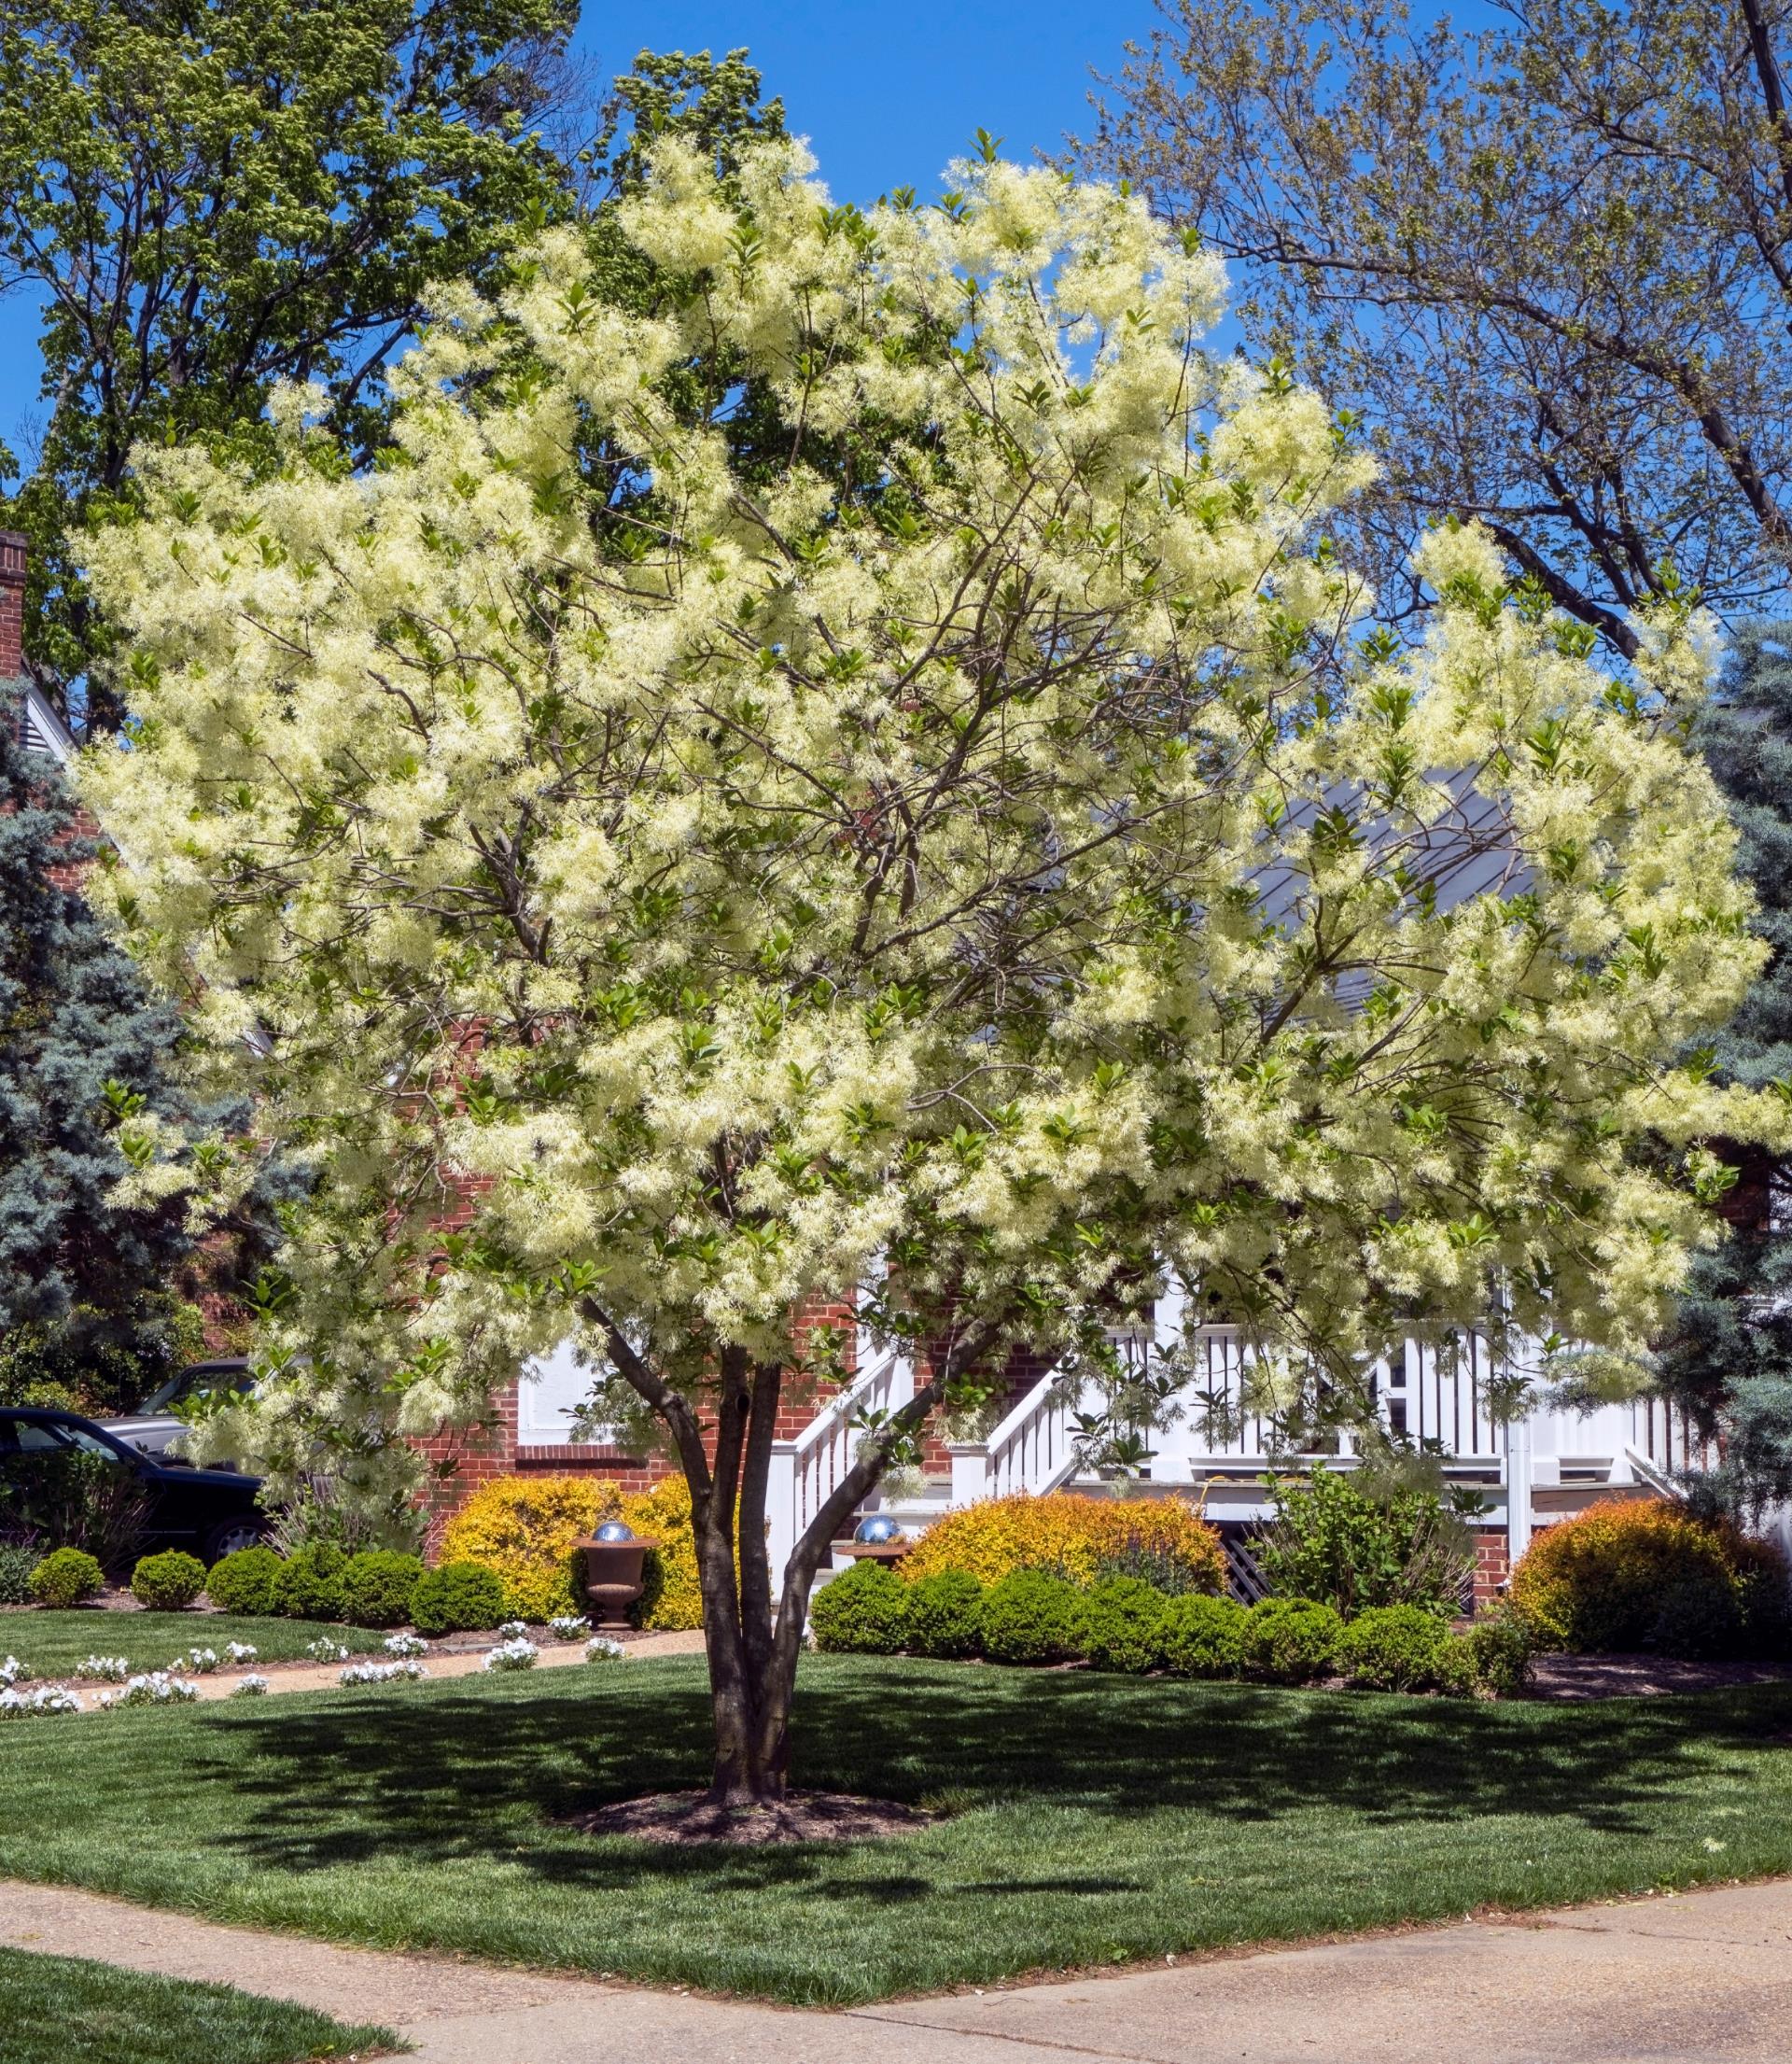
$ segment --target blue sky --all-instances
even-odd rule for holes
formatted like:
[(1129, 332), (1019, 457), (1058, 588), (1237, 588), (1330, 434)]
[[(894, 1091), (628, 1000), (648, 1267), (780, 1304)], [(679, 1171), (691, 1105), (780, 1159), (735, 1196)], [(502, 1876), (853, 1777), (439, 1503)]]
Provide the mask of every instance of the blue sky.
[[(1085, 124), (1090, 63), (1116, 66), (1126, 36), (1147, 35), (1154, 13), (1149, 0), (1127, 0), (1100, 11), (1048, 0), (980, 0), (975, 7), (941, 0), (910, 0), (901, 7), (807, 0), (804, 3), (638, 7), (588, 0), (580, 42), (609, 74), (625, 69), (639, 48), (724, 50), (746, 44), (763, 71), (767, 91), (783, 94), (792, 129), (810, 137), (835, 198), (867, 201), (898, 183), (931, 188), (948, 160), (965, 150), (979, 124), (1004, 137), (1009, 155), (1057, 148), (1064, 132)], [(24, 420), (38, 406), (35, 305), (22, 294), (0, 300), (0, 438), (20, 451)]]

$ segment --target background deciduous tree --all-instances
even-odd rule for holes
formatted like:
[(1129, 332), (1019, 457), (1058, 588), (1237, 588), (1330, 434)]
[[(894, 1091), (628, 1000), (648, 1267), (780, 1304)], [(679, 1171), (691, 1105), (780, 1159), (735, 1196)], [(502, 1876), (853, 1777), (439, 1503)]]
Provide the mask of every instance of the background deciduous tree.
[[(1359, 624), (1365, 592), (1323, 533), (1366, 466), (1313, 393), (1202, 350), (1220, 306), (1214, 262), (1116, 190), (975, 161), (937, 207), (835, 208), (793, 145), (759, 141), (732, 158), (668, 137), (612, 223), (640, 258), (641, 301), (599, 292), (585, 229), (546, 232), (489, 288), (455, 286), (400, 367), (392, 454), (356, 475), (321, 390), (276, 397), (273, 462), (252, 468), (198, 447), (139, 454), (147, 513), (91, 541), (96, 593), (130, 636), (131, 745), (90, 754), (84, 779), (132, 863), (107, 878), (119, 922), (168, 980), (201, 977), (189, 1023), (205, 1081), (255, 1091), (270, 1146), (302, 1155), (315, 1186), (289, 1215), (266, 1403), (227, 1415), (217, 1439), (291, 1477), (319, 1427), (415, 1431), (482, 1411), (522, 1356), (575, 1333), (679, 1457), (693, 1497), (722, 1803), (777, 1799), (789, 1771), (790, 1702), (810, 1582), (833, 1534), (911, 1431), (1022, 1342), (1083, 1351), (1169, 1273), (1265, 1343), (1311, 1352), (1337, 1413), (1363, 1357), (1408, 1327), (1482, 1321), (1496, 1280), (1516, 1323), (1633, 1354), (1681, 1278), (1718, 1172), (1701, 1139), (1757, 1129), (1760, 1101), (1673, 1064), (1687, 1039), (1724, 1021), (1760, 960), (1711, 779), (1684, 739), (1704, 683), (1703, 623), (1678, 606), (1650, 622), (1632, 679), (1608, 680), (1533, 589), (1513, 594), (1484, 533), (1447, 529), (1426, 547), (1437, 621), (1418, 649)], [(931, 1350), (915, 1401), (877, 1427), (777, 1573), (766, 1562), (766, 1487), (780, 1400), (831, 1367), (803, 1319), (815, 1299), (866, 1282), (869, 1323)], [(442, 1203), (471, 1193), (473, 1224), (444, 1240)]]
[(1238, 312), (1249, 336), (1365, 419), (1384, 471), (1345, 528), (1351, 547), (1395, 606), (1425, 603), (1406, 568), (1413, 538), (1441, 516), (1476, 517), (1562, 608), (1629, 656), (1637, 649), (1631, 610), (1682, 584), (1729, 613), (1785, 594), (1792, 555), (1792, 134), (1785, 66), (1792, 50), (1792, 9), (1782, 0), (1510, 0), (1494, 29), (1477, 35), (1441, 21), (1415, 29), (1406, 7), (1345, 7), (1324, 0), (1160, 0), (1164, 24), (1115, 78), (1082, 163), (1132, 179), (1170, 219), (1197, 225), (1240, 265)]
[(520, 225), (570, 206), (569, 169), (543, 133), (569, 100), (562, 49), (579, 14), (576, 0), (7, 0), (0, 7), (0, 293), (21, 286), (43, 297), (43, 425), (22, 482), (0, 513), (33, 542), (25, 652), (34, 679), (65, 716), (110, 729), (123, 709), (89, 674), (110, 638), (68, 550), (72, 532), (130, 505), (132, 446), (198, 438), (259, 442), (268, 391), (281, 378), (329, 380), (346, 458), (362, 462), (384, 440), (386, 370), (434, 283), (483, 275)]

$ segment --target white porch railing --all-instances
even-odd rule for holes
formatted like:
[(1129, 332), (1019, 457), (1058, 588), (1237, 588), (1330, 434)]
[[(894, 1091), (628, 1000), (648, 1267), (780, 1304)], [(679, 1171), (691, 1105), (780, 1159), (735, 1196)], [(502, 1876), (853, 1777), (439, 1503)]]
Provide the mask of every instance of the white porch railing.
[(891, 1352), (822, 1407), (815, 1420), (794, 1439), (774, 1441), (767, 1492), (767, 1543), (774, 1590), (781, 1590), (784, 1572), (794, 1546), (853, 1465), (860, 1438), (856, 1424), (866, 1412), (894, 1411), (910, 1402), (914, 1395), (912, 1366), (905, 1355)]
[(1077, 1467), (1071, 1418), (1083, 1402), (1083, 1386), (1069, 1385), (1056, 1369), (1041, 1378), (983, 1441), (948, 1443), (952, 1460), (951, 1504), (955, 1507), (1021, 1491), (1043, 1495), (1066, 1482)]

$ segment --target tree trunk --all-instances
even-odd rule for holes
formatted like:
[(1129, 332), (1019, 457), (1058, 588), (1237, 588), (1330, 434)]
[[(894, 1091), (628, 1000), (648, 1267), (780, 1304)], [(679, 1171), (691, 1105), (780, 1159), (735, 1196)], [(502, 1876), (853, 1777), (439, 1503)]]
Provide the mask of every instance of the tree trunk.
[(793, 1692), (814, 1578), (838, 1527), (882, 1477), (889, 1450), (942, 1400), (953, 1366), (971, 1366), (995, 1338), (994, 1329), (967, 1336), (887, 1425), (866, 1445), (796, 1542), (784, 1572), (776, 1617), (771, 1607), (772, 1575), (765, 1548), (767, 1485), (783, 1371), (777, 1364), (753, 1364), (739, 1348), (723, 1349), (712, 1460), (693, 1403), (666, 1383), (593, 1298), (585, 1299), (581, 1313), (604, 1331), (614, 1364), (671, 1431), (691, 1495), (716, 1743), (709, 1798), (724, 1807), (777, 1806), (788, 1787)]

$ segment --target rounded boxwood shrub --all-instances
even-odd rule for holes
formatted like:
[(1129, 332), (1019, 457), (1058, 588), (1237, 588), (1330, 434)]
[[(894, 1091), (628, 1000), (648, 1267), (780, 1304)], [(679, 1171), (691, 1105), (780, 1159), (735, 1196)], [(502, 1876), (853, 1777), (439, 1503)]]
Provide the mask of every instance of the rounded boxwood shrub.
[(1069, 1659), (1079, 1653), (1082, 1632), (1082, 1597), (1069, 1581), (1043, 1571), (1020, 1569), (1002, 1579), (986, 1593), (982, 1613), (984, 1651), (994, 1662), (1015, 1664), (1052, 1664)]
[(1200, 1678), (1225, 1678), (1238, 1677), (1242, 1670), (1244, 1628), (1248, 1618), (1247, 1608), (1234, 1597), (1196, 1594), (1167, 1600), (1157, 1626), (1157, 1661), (1175, 1676)]
[(1330, 1672), (1344, 1625), (1336, 1610), (1328, 1605), (1305, 1600), (1271, 1598), (1261, 1602), (1248, 1611), (1242, 1636), (1242, 1660), (1246, 1674), (1277, 1683), (1305, 1683)]
[(411, 1620), (420, 1633), (432, 1636), (493, 1628), (503, 1622), (507, 1613), (505, 1585), (497, 1574), (473, 1562), (446, 1563), (423, 1573), (411, 1596)]
[(1586, 1653), (1646, 1650), (1697, 1657), (1772, 1651), (1785, 1642), (1787, 1578), (1785, 1563), (1775, 1551), (1727, 1523), (1702, 1521), (1673, 1501), (1664, 1500), (1605, 1500), (1540, 1533), (1512, 1576), (1510, 1596), (1540, 1645)]
[(208, 1572), (205, 1589), (212, 1605), (221, 1611), (250, 1616), (267, 1616), (275, 1612), (275, 1583), (283, 1565), (280, 1556), (267, 1546), (255, 1546), (223, 1556)]
[(327, 1541), (302, 1546), (284, 1561), (273, 1582), (273, 1608), (277, 1614), (299, 1619), (334, 1621), (343, 1618), (342, 1574), (347, 1560), (342, 1549)]
[(909, 1593), (893, 1572), (875, 1561), (865, 1558), (832, 1580), (814, 1595), (810, 1609), (810, 1626), (817, 1647), (826, 1651), (885, 1654), (896, 1653), (904, 1644)]
[(206, 1570), (201, 1560), (182, 1551), (170, 1551), (143, 1557), (136, 1565), (130, 1582), (133, 1594), (146, 1609), (166, 1611), (181, 1610), (190, 1607), (206, 1588)]
[(905, 1646), (913, 1655), (941, 1659), (960, 1659), (975, 1656), (981, 1650), (984, 1587), (969, 1571), (944, 1569), (907, 1587)]
[(70, 1609), (97, 1596), (103, 1588), (104, 1576), (100, 1564), (91, 1554), (67, 1547), (54, 1550), (37, 1564), (30, 1578), (31, 1595), (39, 1605), (57, 1609)]
[(1445, 1659), (1450, 1637), (1449, 1628), (1437, 1614), (1413, 1605), (1396, 1605), (1367, 1609), (1345, 1626), (1337, 1645), (1337, 1669), (1352, 1684), (1370, 1689), (1403, 1692), (1435, 1688), (1451, 1666)]
[(1490, 1696), (1503, 1698), (1520, 1695), (1529, 1683), (1534, 1644), (1530, 1627), (1521, 1614), (1504, 1603), (1477, 1617), (1461, 1639), (1469, 1660), (1474, 1686)]
[(420, 1557), (394, 1551), (371, 1550), (352, 1555), (341, 1573), (340, 1586), (344, 1618), (357, 1624), (379, 1628), (400, 1625), (411, 1620), (413, 1596), (425, 1570)]
[(1089, 1662), (1099, 1669), (1141, 1675), (1158, 1664), (1161, 1624), (1169, 1600), (1150, 1584), (1138, 1578), (1118, 1575), (1095, 1584), (1083, 1602), (1083, 1650)]

